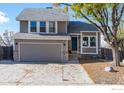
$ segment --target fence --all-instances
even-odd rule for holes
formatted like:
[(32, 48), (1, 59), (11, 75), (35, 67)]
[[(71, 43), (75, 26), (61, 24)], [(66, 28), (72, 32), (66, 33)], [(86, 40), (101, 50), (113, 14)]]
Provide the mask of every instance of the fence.
[[(0, 60), (3, 60), (6, 59), (4, 60), (9, 59), (13, 60), (13, 48), (11, 45), (10, 47), (6, 46), (0, 46)], [(113, 60), (112, 50), (107, 48), (101, 48), (101, 57), (102, 59)], [(121, 62), (123, 58), (124, 60), (124, 51), (120, 51), (120, 58)]]
[[(101, 58), (109, 60), (113, 60), (112, 49), (105, 48), (101, 48)], [(119, 51), (120, 56), (120, 60), (121, 62), (124, 58), (124, 51)]]
[(8, 47), (10, 46), (0, 46), (0, 60), (4, 60), (11, 59), (12, 61), (13, 57), (13, 47), (12, 46)]

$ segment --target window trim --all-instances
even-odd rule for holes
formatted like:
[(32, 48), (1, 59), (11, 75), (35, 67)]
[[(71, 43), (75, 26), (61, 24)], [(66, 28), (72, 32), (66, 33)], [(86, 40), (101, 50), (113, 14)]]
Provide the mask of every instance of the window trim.
[(36, 25), (37, 31), (35, 32), (31, 32), (31, 27), (30, 29), (31, 21), (35, 21), (34, 20), (30, 20), (29, 22), (28, 20), (28, 33), (35, 33), (48, 34), (57, 34), (58, 32), (58, 22), (56, 21), (52, 21), (55, 22), (55, 32), (49, 32), (49, 22), (51, 21), (43, 21), (46, 22), (46, 31), (44, 32), (40, 32), (40, 22), (43, 22), (41, 21), (36, 21)]
[[(98, 41), (98, 36), (99, 32), (98, 31), (94, 33), (96, 33), (96, 34), (91, 36), (92, 38), (93, 36), (96, 37), (96, 46), (94, 47), (84, 47), (83, 44), (83, 37), (89, 36), (90, 35), (84, 35), (82, 34), (84, 33), (80, 32), (81, 39), (80, 37), (80, 54), (98, 54), (98, 44), (99, 46)], [(96, 52), (92, 53), (94, 52), (89, 53), (85, 52), (83, 52), (83, 48), (96, 48)], [(90, 30), (91, 34), (93, 31), (94, 34), (93, 30), (92, 32)]]
[[(39, 21), (39, 28), (38, 26), (39, 30), (39, 34), (40, 33), (44, 34), (47, 33), (47, 27), (46, 29), (47, 26), (46, 21)], [(45, 22), (45, 32), (40, 32), (40, 22)]]
[[(55, 22), (55, 32), (50, 32), (50, 30), (48, 30), (48, 33), (51, 34), (57, 34), (58, 33), (57, 30), (58, 32), (57, 28), (58, 30), (58, 25), (57, 21), (49, 21), (48, 24), (50, 24), (50, 22)], [(50, 29), (50, 26), (48, 26), (48, 29)]]
[[(36, 32), (31, 32), (31, 21), (29, 21), (28, 24), (28, 32), (33, 33), (37, 33), (38, 31), (37, 24), (38, 26), (37, 21), (35, 21), (36, 23)], [(32, 21), (33, 21), (33, 20), (32, 19)]]
[[(90, 37), (89, 42), (90, 40), (89, 45), (91, 47), (96, 47), (96, 42), (97, 44), (96, 40), (96, 36), (90, 36), (89, 39)], [(91, 37), (95, 37), (95, 46), (91, 46)]]
[[(85, 48), (96, 48), (96, 46), (91, 46), (90, 43), (91, 42), (90, 39), (91, 37), (95, 37), (95, 41), (96, 39), (95, 43), (97, 43), (96, 36), (92, 36), (84, 35), (82, 37), (82, 46)], [(83, 38), (86, 37), (88, 37), (88, 46), (83, 46), (83, 40), (84, 42)]]
[[(85, 47), (89, 47), (89, 36), (84, 36), (82, 38), (82, 46)], [(86, 37), (88, 40), (88, 46), (85, 46), (83, 45), (84, 41), (84, 39), (83, 41), (84, 37)]]

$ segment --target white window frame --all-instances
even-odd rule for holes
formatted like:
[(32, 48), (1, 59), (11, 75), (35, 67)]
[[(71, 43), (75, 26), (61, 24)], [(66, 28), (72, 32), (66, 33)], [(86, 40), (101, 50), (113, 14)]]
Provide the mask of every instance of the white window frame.
[[(90, 35), (92, 36), (87, 35), (83, 35), (81, 31), (80, 36), (81, 36), (80, 41), (81, 46), (80, 49), (80, 54), (98, 54), (98, 33), (100, 32), (96, 32), (95, 31), (96, 35)], [(88, 40), (88, 45), (88, 46), (83, 46), (83, 37), (88, 37), (88, 39), (89, 40), (90, 40), (89, 38), (92, 37), (96, 37), (96, 46), (94, 47), (90, 47), (89, 45), (90, 43)], [(83, 48), (95, 48), (96, 50), (96, 52), (95, 53), (91, 53), (83, 52)], [(85, 32), (90, 32), (93, 33), (91, 31), (87, 31)]]
[[(88, 46), (83, 46), (83, 42), (82, 44), (83, 48), (96, 48), (96, 46), (91, 46), (90, 43), (91, 43), (90, 39), (91, 37), (95, 37), (95, 39), (97, 39), (96, 36), (92, 36), (84, 35), (82, 37), (82, 43), (83, 41), (83, 37), (88, 37)], [(95, 42), (97, 43), (96, 40)]]
[[(57, 33), (58, 26), (57, 28), (58, 24), (57, 26), (57, 21), (48, 21), (51, 22), (55, 22), (55, 32), (50, 32), (48, 31), (49, 34), (57, 34), (58, 32)], [(48, 29), (49, 29), (49, 28), (48, 27)]]
[[(47, 32), (47, 22), (45, 21), (39, 21), (39, 26), (38, 27), (39, 31), (38, 32), (42, 34), (46, 34)], [(44, 32), (40, 32), (40, 22), (45, 22), (46, 24), (46, 31)]]
[(28, 22), (28, 32), (31, 33), (38, 33), (38, 21), (35, 21), (36, 23), (36, 32), (31, 32), (31, 28), (30, 30), (31, 26), (31, 21), (33, 21), (33, 20), (29, 21)]
[(40, 22), (43, 22), (41, 21), (36, 21), (36, 25), (37, 31), (35, 32), (31, 32), (30, 25), (31, 25), (31, 21), (35, 21), (36, 20), (31, 20), (29, 21), (28, 22), (28, 33), (35, 33), (48, 34), (57, 34), (58, 32), (58, 22), (57, 21), (53, 21), (55, 22), (55, 32), (49, 32), (49, 22), (51, 21), (43, 21), (46, 22), (46, 32), (40, 32)]

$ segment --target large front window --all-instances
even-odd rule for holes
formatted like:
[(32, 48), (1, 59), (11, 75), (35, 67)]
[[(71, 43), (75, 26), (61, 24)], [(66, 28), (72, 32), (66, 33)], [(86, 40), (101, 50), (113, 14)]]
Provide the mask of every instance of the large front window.
[(88, 46), (88, 37), (83, 37), (83, 46)]
[(40, 23), (40, 32), (46, 32), (46, 22), (42, 21)]
[(83, 37), (83, 46), (86, 47), (96, 47), (96, 37), (92, 36), (85, 36), (87, 37)]
[(37, 32), (37, 22), (35, 21), (31, 21), (30, 26), (31, 33), (32, 32)]
[(96, 45), (96, 37), (90, 37), (90, 45), (91, 47), (95, 47)]
[(54, 33), (55, 31), (55, 22), (54, 21), (50, 21), (49, 24), (49, 32), (52, 33), (50, 32)]

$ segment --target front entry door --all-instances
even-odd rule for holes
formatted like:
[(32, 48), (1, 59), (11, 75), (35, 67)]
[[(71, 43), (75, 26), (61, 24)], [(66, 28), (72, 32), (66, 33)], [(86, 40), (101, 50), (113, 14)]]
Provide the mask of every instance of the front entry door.
[(73, 37), (71, 38), (72, 42), (71, 47), (72, 45), (72, 51), (77, 51), (77, 37)]

